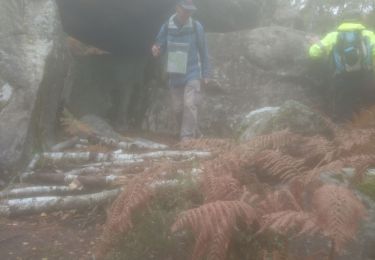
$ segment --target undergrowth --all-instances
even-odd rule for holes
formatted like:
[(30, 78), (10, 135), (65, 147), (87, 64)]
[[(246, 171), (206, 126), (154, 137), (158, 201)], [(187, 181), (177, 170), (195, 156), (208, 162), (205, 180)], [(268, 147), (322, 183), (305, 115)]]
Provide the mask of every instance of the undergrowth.
[(180, 212), (196, 206), (202, 203), (202, 197), (199, 193), (197, 183), (191, 177), (183, 176), (173, 176), (179, 185), (164, 186), (158, 190), (149, 205), (143, 210), (136, 211), (133, 217), (133, 228), (124, 236), (120, 239), (105, 259), (118, 260), (158, 259), (162, 260), (167, 259), (189, 259), (190, 255), (190, 251), (193, 245), (193, 235), (189, 232), (185, 232), (181, 234), (171, 234), (169, 230), (176, 217)]
[[(255, 138), (247, 142), (236, 144), (229, 140), (202, 140), (192, 141), (180, 145), (180, 149), (207, 149), (212, 151), (217, 157), (194, 166), (201, 168), (202, 174), (190, 174), (192, 168), (186, 169), (184, 174), (171, 164), (157, 165), (138, 175), (124, 187), (124, 191), (113, 204), (103, 229), (102, 244), (97, 255), (99, 260), (106, 256), (110, 259), (162, 259), (223, 260), (252, 259), (256, 260), (305, 259), (322, 259), (333, 260), (346, 253), (347, 246), (356, 238), (359, 227), (366, 216), (366, 209), (361, 201), (352, 190), (353, 184), (365, 193), (373, 197), (375, 192), (373, 181), (367, 182), (366, 174), (367, 168), (375, 166), (375, 130), (371, 128), (337, 127), (326, 118), (325, 121), (333, 136), (305, 136), (286, 130)], [(291, 250), (291, 244), (306, 238), (324, 242), (321, 248), (298, 255)], [(329, 182), (323, 176), (348, 178), (343, 174), (345, 168), (353, 168), (355, 173), (348, 181), (341, 184)]]

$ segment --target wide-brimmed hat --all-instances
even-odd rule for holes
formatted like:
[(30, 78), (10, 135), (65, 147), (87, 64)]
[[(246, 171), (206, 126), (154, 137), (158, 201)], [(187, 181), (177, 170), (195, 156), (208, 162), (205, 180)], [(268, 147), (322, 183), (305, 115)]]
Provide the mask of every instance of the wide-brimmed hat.
[(181, 6), (183, 8), (190, 11), (194, 11), (197, 10), (197, 9), (192, 0), (177, 0), (177, 4)]

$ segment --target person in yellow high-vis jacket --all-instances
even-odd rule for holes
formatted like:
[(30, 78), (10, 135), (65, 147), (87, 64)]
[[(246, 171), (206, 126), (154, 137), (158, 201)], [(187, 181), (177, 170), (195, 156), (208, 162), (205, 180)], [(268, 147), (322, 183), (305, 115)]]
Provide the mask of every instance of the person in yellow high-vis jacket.
[(347, 120), (362, 107), (371, 103), (375, 100), (375, 88), (373, 84), (375, 49), (375, 33), (367, 29), (360, 21), (360, 14), (356, 18), (352, 13), (348, 16), (344, 17), (343, 21), (338, 27), (336, 31), (328, 33), (325, 37), (311, 46), (309, 50), (309, 55), (312, 60), (316, 61), (325, 59), (329, 64), (332, 71), (332, 77), (330, 98), (331, 100), (330, 113), (339, 121)]
[[(360, 23), (348, 22), (343, 22), (337, 29), (337, 31), (328, 33), (324, 38), (317, 43), (313, 44), (310, 48), (309, 53), (310, 58), (315, 59), (322, 58), (323, 56), (327, 56), (331, 54), (334, 46), (336, 45), (339, 33), (339, 32), (352, 31), (361, 31), (363, 37), (368, 39), (371, 46), (375, 46), (375, 33), (369, 30), (367, 30), (365, 26)], [(375, 48), (372, 48), (372, 57), (375, 58)]]

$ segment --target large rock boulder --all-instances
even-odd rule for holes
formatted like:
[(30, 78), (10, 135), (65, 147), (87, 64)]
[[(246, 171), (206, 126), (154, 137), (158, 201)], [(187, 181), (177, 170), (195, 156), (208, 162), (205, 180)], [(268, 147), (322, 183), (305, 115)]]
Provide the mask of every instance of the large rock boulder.
[(239, 125), (240, 138), (243, 140), (249, 140), (255, 136), (267, 134), (285, 129), (288, 129), (293, 132), (298, 134), (311, 136), (316, 135), (324, 135), (328, 136), (332, 135), (332, 130), (327, 125), (323, 117), (317, 112), (303, 104), (293, 100), (285, 102), (281, 107), (269, 107), (258, 109), (249, 113)]
[(0, 175), (22, 164), (21, 159), (27, 158), (35, 147), (52, 139), (55, 131), (56, 113), (63, 87), (66, 67), (68, 60), (62, 44), (62, 31), (59, 21), (59, 16), (57, 7), (54, 0), (32, 0), (28, 1), (18, 0), (0, 1)]
[[(207, 35), (213, 70), (213, 83), (202, 88), (203, 100), (200, 116), (200, 124), (202, 131), (206, 134), (227, 135), (233, 133), (233, 128), (245, 117), (246, 113), (260, 107), (273, 106), (279, 106), (289, 99), (299, 100), (308, 105), (312, 103), (313, 97), (310, 92), (310, 82), (307, 76), (307, 51), (309, 44), (307, 35), (300, 31), (282, 27), (265, 27), (248, 31), (220, 34), (215, 33)], [(145, 123), (145, 129), (161, 132), (171, 132), (169, 121), (173, 118), (170, 111), (166, 112), (163, 108), (169, 110), (167, 88), (157, 90), (158, 97), (153, 97), (145, 122), (154, 122), (151, 127)], [(161, 121), (160, 114), (167, 115)], [(161, 95), (161, 91), (166, 92)]]
[[(122, 1), (114, 0), (109, 0), (105, 1), (99, 0), (82, 1), (70, 0), (58, 0), (61, 12), (64, 27), (67, 32), (82, 41), (117, 54), (121, 53), (132, 54), (139, 52), (149, 52), (149, 48), (161, 26), (174, 11), (175, 9), (176, 0), (142, 0), (134, 1), (126, 0)], [(208, 31), (219, 32), (223, 32), (255, 28), (258, 25), (263, 13), (272, 10), (273, 3), (277, 0), (198, 0), (194, 1), (198, 8), (195, 17), (203, 23)]]

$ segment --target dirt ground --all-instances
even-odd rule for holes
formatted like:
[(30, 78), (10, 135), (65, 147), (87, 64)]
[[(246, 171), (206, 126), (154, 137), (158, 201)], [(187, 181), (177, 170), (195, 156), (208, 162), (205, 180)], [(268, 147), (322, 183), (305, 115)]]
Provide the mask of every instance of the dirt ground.
[(77, 259), (81, 260), (86, 259), (93, 259), (93, 253), (100, 236), (100, 225), (104, 223), (105, 217), (104, 209), (96, 209), (89, 212), (79, 213), (74, 211), (64, 212), (59, 212), (48, 214), (42, 214), (37, 216), (25, 217), (13, 219), (0, 219), (0, 259), (18, 260), (35, 259), (41, 260), (60, 259)]
[[(58, 212), (8, 219), (4, 218), (0, 218), (0, 260), (52, 260), (57, 260), (61, 259), (66, 260), (84, 260), (88, 259), (92, 260), (95, 248), (99, 241), (101, 232), (101, 227), (105, 220), (106, 214), (104, 208), (97, 208), (90, 211), (80, 212), (70, 211)], [(158, 142), (170, 145), (174, 145), (177, 140), (168, 136), (158, 136), (142, 135), (142, 137)], [(132, 136), (137, 137), (136, 133), (126, 133), (126, 136)]]

